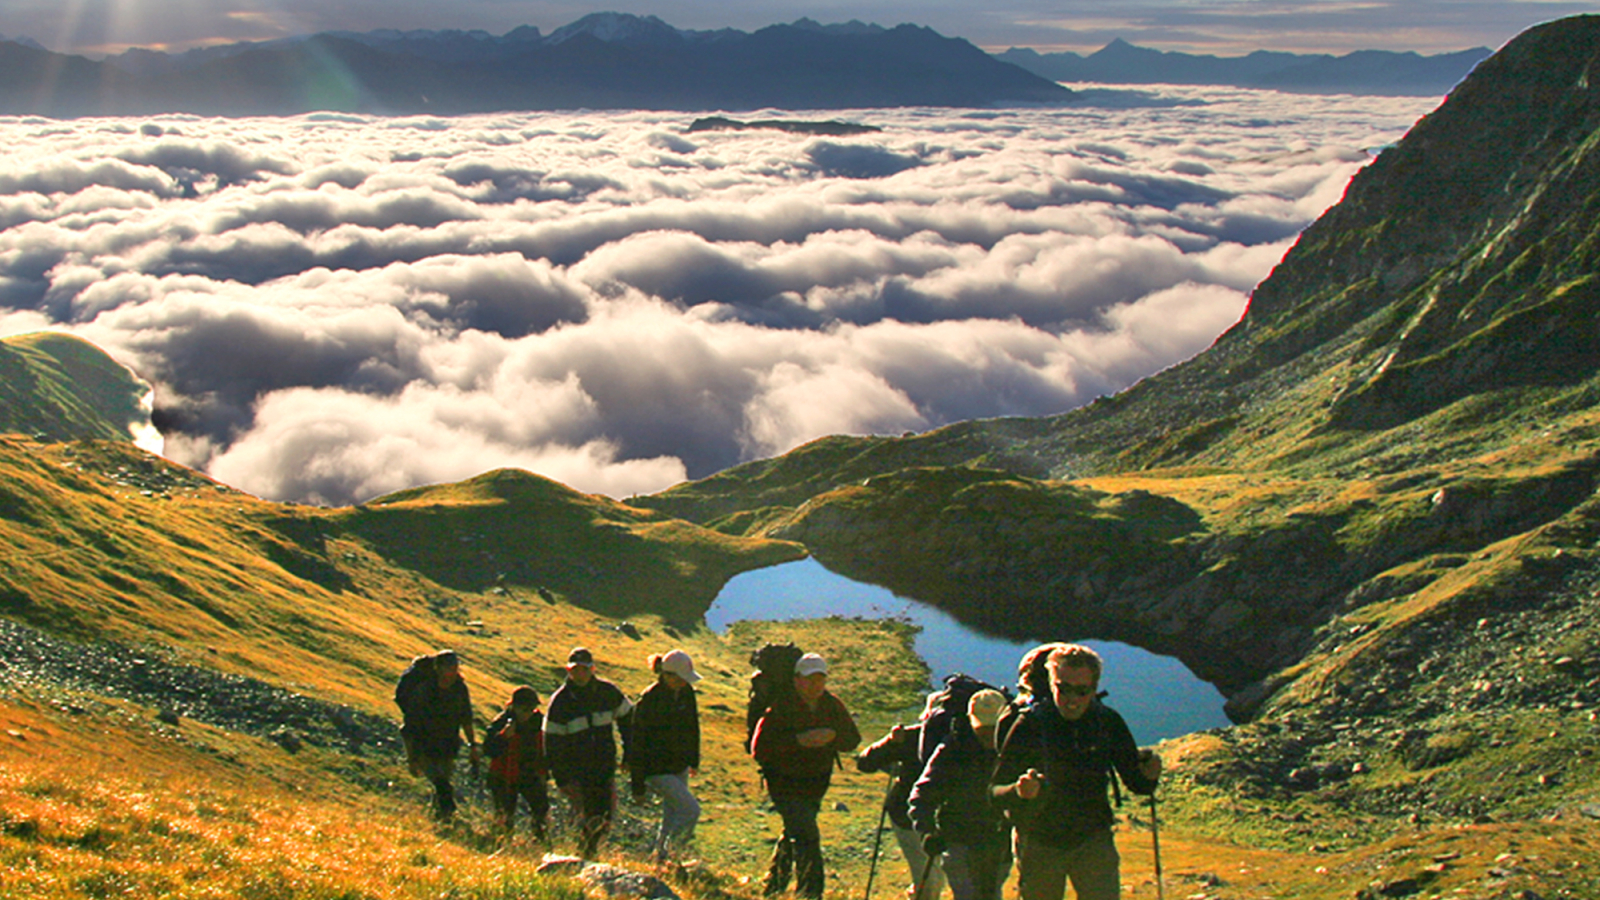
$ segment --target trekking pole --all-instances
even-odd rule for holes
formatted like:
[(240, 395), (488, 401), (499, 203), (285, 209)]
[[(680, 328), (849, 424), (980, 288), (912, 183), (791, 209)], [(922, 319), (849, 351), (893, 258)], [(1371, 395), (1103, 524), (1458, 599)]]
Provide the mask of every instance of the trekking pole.
[(1157, 811), (1157, 802), (1155, 793), (1153, 790), (1149, 796), (1154, 863), (1158, 894), (1158, 900), (1164, 900), (1164, 888), (1159, 839), (1159, 831)]
[(892, 792), (896, 774), (892, 771), (890, 773), (884, 801), (880, 806), (880, 816), (875, 833), (869, 867), (869, 872), (863, 900), (871, 900), (871, 890), (875, 874), (876, 865), (879, 857), (882, 834), (887, 813), (887, 803)]
[(938, 896), (931, 898), (924, 898), (924, 892), (934, 866), (938, 858), (938, 854), (928, 853), (927, 860), (923, 867), (921, 874), (914, 887), (914, 896), (911, 900), (938, 900)]

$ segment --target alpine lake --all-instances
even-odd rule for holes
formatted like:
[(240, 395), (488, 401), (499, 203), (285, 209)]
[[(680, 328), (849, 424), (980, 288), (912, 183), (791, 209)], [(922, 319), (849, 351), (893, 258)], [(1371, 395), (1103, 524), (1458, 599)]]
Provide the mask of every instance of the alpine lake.
[(812, 558), (740, 574), (726, 584), (704, 617), (709, 627), (723, 634), (731, 623), (743, 620), (779, 621), (830, 617), (896, 618), (919, 627), (913, 648), (929, 666), (936, 686), (947, 675), (960, 671), (997, 686), (1015, 687), (1018, 660), (1031, 648), (1046, 641), (1074, 641), (1094, 648), (1103, 657), (1105, 670), (1099, 687), (1108, 693), (1104, 701), (1123, 715), (1140, 745), (1230, 724), (1223, 712), (1224, 697), (1214, 686), (1198, 678), (1176, 659), (1117, 642), (1081, 639), (1078, 635), (1040, 633), (1035, 641), (1020, 642), (995, 637), (964, 625), (944, 611), (876, 585), (859, 582), (831, 572)]

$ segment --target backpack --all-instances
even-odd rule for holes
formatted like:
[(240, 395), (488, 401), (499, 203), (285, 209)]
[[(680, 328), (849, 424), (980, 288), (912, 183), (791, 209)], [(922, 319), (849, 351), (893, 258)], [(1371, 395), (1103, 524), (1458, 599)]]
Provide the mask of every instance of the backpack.
[(415, 657), (402, 674), (395, 688), (394, 699), (404, 715), (408, 717), (412, 714), (415, 702), (427, 681), (436, 678), (433, 656)]
[(755, 729), (761, 718), (779, 701), (795, 694), (793, 682), (795, 665), (804, 652), (793, 643), (767, 643), (751, 653), (750, 662), (756, 671), (751, 675), (746, 719), (747, 729), (745, 743), (746, 753), (751, 752)]
[(988, 689), (997, 690), (1009, 700), (1013, 697), (1008, 689), (999, 688), (960, 672), (946, 676), (942, 688), (932, 696), (929, 706), (930, 712), (924, 717), (918, 740), (918, 754), (920, 762), (925, 766), (940, 742), (953, 731), (972, 730), (967, 714), (970, 698), (980, 691)]

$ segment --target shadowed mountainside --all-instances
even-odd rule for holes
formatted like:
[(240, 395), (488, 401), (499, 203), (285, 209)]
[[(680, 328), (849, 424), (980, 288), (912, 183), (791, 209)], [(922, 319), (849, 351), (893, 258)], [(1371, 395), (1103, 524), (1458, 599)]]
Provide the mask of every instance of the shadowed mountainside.
[[(831, 438), (648, 498), (654, 507), (736, 533), (780, 535), (803, 542), (827, 565), (935, 603), (1003, 633), (1026, 638), (1066, 632), (1114, 637), (1178, 655), (1230, 695), (1233, 716), (1323, 697), (1358, 670), (1383, 669), (1387, 645), (1424, 622), (1469, 617), (1551, 594), (1571, 575), (1594, 568), (1600, 513), (1595, 491), (1600, 459), (1600, 300), (1595, 281), (1600, 183), (1600, 98), (1590, 86), (1600, 45), (1600, 18), (1577, 17), (1532, 29), (1484, 64), (1438, 109), (1354, 179), (1343, 200), (1309, 229), (1253, 296), (1247, 315), (1202, 356), (1084, 408), (1052, 419), (969, 422), (910, 438)], [(1159, 526), (1136, 527), (1123, 510), (1153, 509)], [(1353, 627), (1371, 633), (1353, 649), (1346, 638)]]

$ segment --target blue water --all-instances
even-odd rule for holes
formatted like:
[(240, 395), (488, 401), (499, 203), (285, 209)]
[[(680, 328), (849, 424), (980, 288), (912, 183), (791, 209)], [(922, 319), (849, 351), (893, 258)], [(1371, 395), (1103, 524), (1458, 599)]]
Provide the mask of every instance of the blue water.
[(1101, 688), (1110, 692), (1105, 702), (1123, 715), (1140, 745), (1229, 724), (1222, 710), (1224, 699), (1216, 688), (1194, 676), (1181, 662), (1122, 643), (1079, 639), (1078, 635), (1042, 632), (1035, 640), (1019, 642), (993, 637), (964, 626), (947, 613), (878, 586), (857, 582), (829, 571), (812, 558), (740, 574), (728, 582), (705, 615), (709, 628), (722, 633), (733, 621), (806, 619), (830, 616), (901, 619), (921, 627), (914, 649), (928, 664), (936, 681), (957, 670), (997, 685), (1015, 685), (1017, 663), (1026, 651), (1045, 641), (1076, 641), (1092, 647), (1105, 659)]

